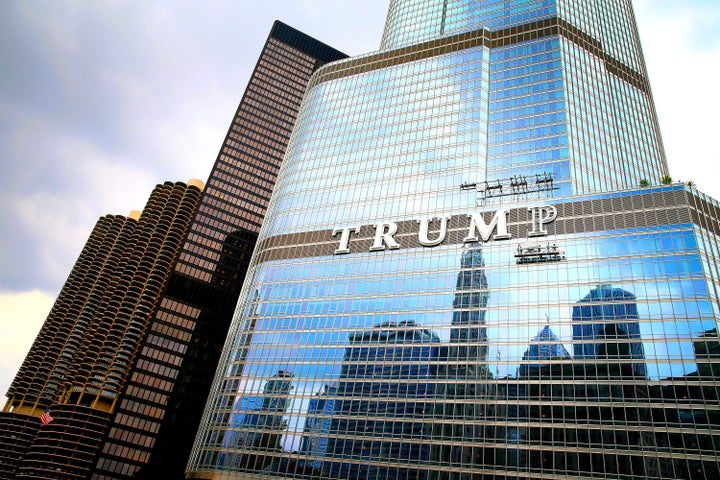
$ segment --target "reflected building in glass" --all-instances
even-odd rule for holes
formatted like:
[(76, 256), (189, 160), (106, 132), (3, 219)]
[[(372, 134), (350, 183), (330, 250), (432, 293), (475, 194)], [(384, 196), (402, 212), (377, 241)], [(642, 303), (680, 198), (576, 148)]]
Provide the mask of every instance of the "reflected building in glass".
[(335, 386), (325, 385), (323, 391), (316, 394), (309, 402), (308, 410), (303, 432), (303, 437), (300, 450), (302, 454), (311, 457), (315, 457), (315, 460), (310, 460), (305, 462), (309, 468), (318, 469), (322, 463), (321, 461), (325, 455), (329, 435), (332, 416), (335, 409), (335, 405), (337, 389)]
[(646, 372), (642, 340), (637, 309), (636, 297), (632, 293), (606, 285), (600, 285), (592, 290), (574, 307), (572, 312), (574, 355), (575, 359), (598, 359), (619, 357), (627, 359), (627, 367), (639, 375), (644, 376)]
[[(302, 103), (221, 358), (187, 470), (188, 479), (306, 478), (524, 479), (704, 479), (719, 475), (720, 409), (718, 402), (718, 318), (720, 204), (689, 186), (663, 183), (668, 171), (630, 1), (516, 0), (391, 0), (381, 50), (326, 65), (315, 72)], [(243, 411), (239, 398), (262, 395), (263, 380), (280, 370), (293, 373), (279, 448), (266, 451), (224, 441), (237, 430), (232, 420)], [(269, 457), (262, 470), (226, 465), (224, 457), (249, 454)]]
[(242, 448), (259, 452), (258, 454), (242, 454), (228, 453), (223, 460), (223, 464), (239, 469), (262, 470), (271, 462), (266, 453), (280, 451), (279, 441), (282, 434), (287, 429), (287, 424), (283, 417), (287, 407), (289, 394), (292, 389), (292, 374), (281, 369), (272, 377), (266, 381), (261, 397), (242, 397), (234, 407), (236, 411), (242, 412), (235, 415), (231, 422), (235, 430), (230, 434), (225, 436), (225, 446), (229, 449)]
[[(329, 430), (334, 434), (328, 437), (327, 447), (324, 453), (326, 459), (339, 459), (364, 458), (365, 462), (324, 461), (322, 467), (323, 475), (348, 479), (363, 478), (412, 479), (426, 478), (426, 471), (416, 468), (429, 458), (429, 439), (432, 425), (421, 420), (426, 417), (432, 417), (434, 391), (437, 384), (437, 370), (440, 341), (433, 332), (418, 327), (414, 321), (392, 322), (380, 324), (371, 329), (351, 334), (343, 358)], [(395, 464), (398, 458), (404, 458), (409, 465), (401, 467)], [(366, 432), (359, 437), (356, 432)]]
[(452, 382), (447, 387), (453, 391), (453, 395), (464, 396), (465, 394), (453, 390), (471, 385), (475, 385), (488, 378), (490, 374), (487, 363), (488, 349), (488, 341), (485, 322), (485, 317), (489, 293), (487, 281), (484, 271), (484, 264), (481, 247), (472, 247), (463, 252), (460, 263), (461, 269), (457, 279), (455, 296), (453, 300), (453, 316), (451, 324), (448, 358), (454, 361), (447, 364), (448, 376), (452, 379), (474, 380), (474, 382)]

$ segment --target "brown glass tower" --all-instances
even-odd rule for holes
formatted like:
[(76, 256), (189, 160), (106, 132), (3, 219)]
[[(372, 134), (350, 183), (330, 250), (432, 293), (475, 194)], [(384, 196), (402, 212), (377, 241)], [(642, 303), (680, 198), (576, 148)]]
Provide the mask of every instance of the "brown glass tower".
[(143, 344), (113, 420), (113, 424), (95, 468), (95, 479), (142, 478), (184, 478), (185, 462), (188, 458), (246, 271), (286, 147), (307, 85), (313, 72), (325, 63), (347, 57), (340, 52), (280, 22), (275, 22), (260, 56), (208, 179), (199, 206), (164, 296), (150, 326), (151, 334)]
[[(22, 385), (22, 395), (45, 396), (22, 413), (24, 429), (16, 428), (15, 438), (0, 436), (0, 478), (20, 478), (30, 467), (17, 459), (25, 451), (33, 452), (49, 476), (36, 478), (54, 478), (51, 468), (65, 471), (64, 479), (183, 478), (185, 466), (245, 274), (294, 122), (310, 76), (319, 66), (347, 56), (278, 21), (273, 26), (186, 231), (178, 241), (177, 257), (164, 256), (155, 264), (143, 265), (153, 275), (157, 264), (169, 272), (155, 293), (156, 304), (139, 306), (149, 319), (143, 327), (114, 325), (113, 311), (97, 313), (107, 331), (87, 327), (79, 337), (73, 322), (68, 319), (70, 305), (59, 312), (51, 330), (48, 324), (56, 309), (51, 314), (40, 336), (74, 338), (87, 359), (76, 371), (65, 365), (64, 352), (42, 349), (32, 367), (26, 367), (27, 359), (8, 394), (11, 398), (0, 425), (18, 423), (18, 405), (23, 405), (18, 388)], [(90, 300), (102, 295), (96, 290), (135, 281), (118, 272), (114, 262), (122, 260), (125, 249), (107, 249), (116, 242), (111, 237), (134, 222), (120, 217), (104, 217), (98, 224), (64, 289), (81, 290)], [(94, 394), (80, 384), (67, 391), (59, 387), (67, 382), (68, 371), (91, 380), (99, 378), (98, 392), (112, 391), (111, 402), (100, 395), (101, 404), (81, 404)], [(42, 433), (61, 426), (65, 429), (78, 428), (76, 442), (56, 452), (49, 442), (36, 445)], [(39, 415), (50, 404), (53, 423), (40, 427)], [(35, 371), (46, 372), (48, 388), (36, 389)], [(95, 338), (102, 338), (114, 346), (112, 350), (97, 349)], [(120, 299), (111, 296), (109, 303), (118, 310), (124, 307)], [(73, 298), (64, 302), (84, 304), (89, 301)], [(85, 283), (77, 287), (73, 274)]]

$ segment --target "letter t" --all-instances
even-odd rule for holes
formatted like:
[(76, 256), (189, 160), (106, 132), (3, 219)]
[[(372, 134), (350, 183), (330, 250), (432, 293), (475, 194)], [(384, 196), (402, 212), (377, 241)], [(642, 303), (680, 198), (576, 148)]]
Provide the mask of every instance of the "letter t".
[(340, 242), (339, 248), (334, 251), (335, 255), (341, 254), (345, 254), (350, 253), (349, 246), (349, 240), (351, 232), (356, 233), (360, 231), (361, 226), (352, 226), (354, 227), (337, 228), (333, 230), (332, 235), (334, 237), (339, 233), (341, 233)]

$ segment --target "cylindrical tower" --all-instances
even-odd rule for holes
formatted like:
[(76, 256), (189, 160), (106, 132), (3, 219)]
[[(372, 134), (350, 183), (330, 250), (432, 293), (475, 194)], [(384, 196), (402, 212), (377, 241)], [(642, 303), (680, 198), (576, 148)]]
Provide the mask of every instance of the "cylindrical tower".
[[(133, 213), (128, 217), (108, 215), (98, 221), (8, 393), (9, 399), (0, 418), (0, 446), (15, 451), (18, 455), (3, 462), (0, 471), (8, 478), (54, 478), (61, 472), (62, 478), (89, 479), (97, 452), (101, 448), (111, 420), (117, 398), (146, 332), (147, 326), (159, 302), (200, 199), (202, 183), (165, 182), (154, 189), (142, 214)], [(40, 416), (47, 411), (51, 419)]]

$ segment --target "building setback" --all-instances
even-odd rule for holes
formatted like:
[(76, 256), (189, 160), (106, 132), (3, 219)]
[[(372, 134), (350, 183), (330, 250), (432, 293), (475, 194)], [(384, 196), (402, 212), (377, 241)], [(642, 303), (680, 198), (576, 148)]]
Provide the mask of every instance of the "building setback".
[[(184, 462), (187, 458), (249, 260), (309, 77), (319, 66), (347, 56), (280, 22), (274, 23), (204, 189), (187, 217), (183, 234), (173, 238), (175, 254), (143, 265), (152, 277), (164, 268), (162, 282), (156, 286), (150, 304), (142, 306), (145, 322), (118, 332), (112, 312), (107, 313), (104, 321), (112, 333), (108, 339), (119, 346), (110, 356), (96, 346), (106, 331), (91, 331), (85, 340), (87, 357), (79, 371), (91, 378), (99, 378), (107, 371), (102, 387), (111, 388), (112, 396), (100, 406), (97, 402), (79, 402), (77, 395), (66, 395), (50, 380), (41, 392), (35, 385), (40, 381), (34, 369), (62, 378), (64, 355), (41, 345), (30, 353), (8, 393), (10, 399), (0, 421), (11, 425), (23, 423), (25, 430), (4, 438), (0, 433), (0, 455), (8, 458), (2, 479), (41, 474), (53, 479), (57, 467), (66, 472), (62, 478), (122, 479), (127, 478), (183, 478)], [(125, 227), (123, 217), (102, 218), (63, 290), (79, 289), (91, 299), (114, 292), (117, 284), (132, 281), (142, 284), (145, 277), (127, 278), (116, 270), (111, 262), (118, 261), (134, 243), (118, 233), (124, 243), (109, 253), (105, 247), (111, 235)], [(61, 303), (62, 293), (35, 344), (48, 335), (67, 343), (82, 335)], [(52, 443), (38, 443), (43, 433), (71, 423), (79, 436), (56, 451)], [(39, 415), (50, 404), (53, 423), (40, 427)], [(18, 453), (28, 449), (38, 452), (31, 468), (27, 454), (21, 462)], [(76, 285), (80, 281), (93, 287), (89, 293)], [(27, 429), (40, 432), (36, 439)], [(98, 264), (107, 271), (106, 275), (97, 270)]]
[[(720, 204), (691, 187), (670, 180), (630, 0), (585, 1), (563, 0), (391, 0), (380, 51), (328, 64), (311, 78), (248, 271), (187, 468), (187, 478), (211, 480), (260, 478), (428, 480), (573, 479), (704, 479), (719, 476), (720, 407), (718, 403)], [(272, 442), (249, 442), (260, 424), (250, 422), (281, 373), (291, 385), (276, 396), (284, 411), (273, 410)]]

